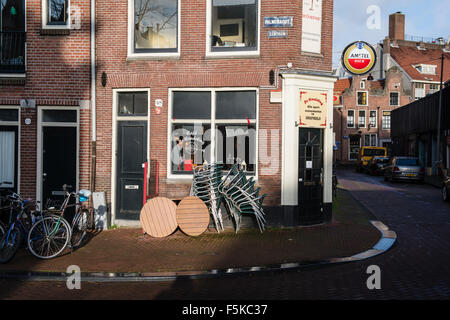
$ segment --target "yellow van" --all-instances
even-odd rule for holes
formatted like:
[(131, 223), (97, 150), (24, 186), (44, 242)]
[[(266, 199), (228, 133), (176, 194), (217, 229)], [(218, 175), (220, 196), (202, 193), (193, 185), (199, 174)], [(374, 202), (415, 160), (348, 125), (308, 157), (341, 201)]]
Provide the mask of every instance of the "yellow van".
[(366, 171), (373, 157), (378, 156), (383, 157), (387, 157), (387, 148), (383, 147), (362, 147), (359, 152), (356, 170), (359, 172), (363, 172)]

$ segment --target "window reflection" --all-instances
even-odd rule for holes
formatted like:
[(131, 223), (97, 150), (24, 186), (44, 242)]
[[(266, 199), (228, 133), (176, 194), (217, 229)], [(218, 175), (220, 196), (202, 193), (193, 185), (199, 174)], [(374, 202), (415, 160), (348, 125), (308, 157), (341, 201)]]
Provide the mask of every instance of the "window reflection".
[(178, 0), (135, 0), (135, 50), (164, 49), (168, 50), (173, 48), (174, 52), (177, 48), (177, 35), (178, 21), (177, 12)]

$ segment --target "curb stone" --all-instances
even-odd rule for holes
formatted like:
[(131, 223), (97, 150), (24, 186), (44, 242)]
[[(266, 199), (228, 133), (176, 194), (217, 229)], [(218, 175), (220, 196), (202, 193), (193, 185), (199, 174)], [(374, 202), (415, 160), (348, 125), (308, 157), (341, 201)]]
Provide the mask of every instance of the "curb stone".
[[(159, 272), (125, 273), (93, 272), (81, 273), (81, 281), (88, 282), (163, 282), (174, 281), (184, 279), (196, 279), (220, 277), (229, 275), (246, 274), (253, 274), (261, 272), (274, 272), (298, 270), (310, 267), (359, 261), (368, 259), (388, 251), (394, 244), (397, 238), (396, 232), (392, 231), (380, 221), (370, 221), (373, 226), (379, 230), (382, 236), (376, 245), (372, 248), (368, 250), (349, 257), (339, 258), (333, 258), (317, 261), (308, 261), (248, 267), (240, 268), (214, 269), (206, 271)], [(64, 272), (0, 272), (0, 279), (13, 279), (25, 281), (67, 281), (67, 278), (72, 275)]]

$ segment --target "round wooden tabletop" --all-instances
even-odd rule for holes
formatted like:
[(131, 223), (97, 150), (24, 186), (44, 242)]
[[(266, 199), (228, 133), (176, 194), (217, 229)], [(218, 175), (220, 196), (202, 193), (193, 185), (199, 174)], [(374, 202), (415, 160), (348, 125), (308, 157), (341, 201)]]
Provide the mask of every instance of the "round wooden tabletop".
[(192, 236), (196, 236), (200, 235), (205, 232), (209, 224), (210, 216), (209, 211), (206, 205), (200, 198), (196, 197), (185, 197), (178, 205), (176, 211), (176, 216), (178, 224), (181, 230), (188, 235)]
[(161, 197), (157, 197), (148, 201), (144, 206), (141, 211), (140, 218), (141, 225), (144, 231), (151, 236), (159, 238), (166, 237), (170, 235), (176, 230), (178, 226), (176, 216), (176, 211), (177, 207), (175, 203), (171, 200), (167, 198)]

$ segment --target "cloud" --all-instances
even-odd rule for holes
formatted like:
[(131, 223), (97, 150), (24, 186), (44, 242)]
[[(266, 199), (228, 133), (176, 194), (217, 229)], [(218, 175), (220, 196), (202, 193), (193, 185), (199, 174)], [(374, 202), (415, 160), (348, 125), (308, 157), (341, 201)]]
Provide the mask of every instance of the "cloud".
[[(448, 1), (436, 0), (429, 0), (425, 1), (419, 0), (362, 0), (358, 1), (350, 0), (334, 0), (334, 6), (333, 65), (336, 66), (339, 60), (341, 52), (349, 43), (359, 40), (363, 40), (373, 44), (379, 43), (388, 35), (389, 21), (389, 15), (395, 12), (402, 11), (406, 16), (406, 21), (405, 32), (407, 35), (436, 38), (442, 36), (446, 39), (450, 34), (450, 8)], [(370, 15), (367, 12), (367, 8), (373, 5), (380, 7), (381, 19), (380, 29), (369, 29), (367, 26), (367, 21)]]

